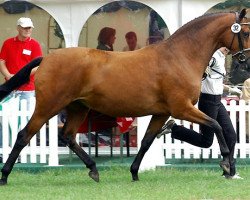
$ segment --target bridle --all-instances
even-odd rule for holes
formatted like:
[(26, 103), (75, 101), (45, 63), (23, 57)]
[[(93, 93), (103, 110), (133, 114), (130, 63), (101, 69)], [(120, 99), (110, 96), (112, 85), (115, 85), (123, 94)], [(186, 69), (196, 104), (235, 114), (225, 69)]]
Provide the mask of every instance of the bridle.
[[(239, 14), (238, 12), (235, 13), (236, 17), (236, 23), (234, 23), (231, 27), (231, 29), (234, 35), (233, 36), (233, 40), (232, 38), (231, 44), (229, 49), (231, 49), (235, 36), (237, 33), (239, 48), (240, 50), (236, 53), (231, 56), (233, 57), (237, 56), (237, 57), (240, 62), (244, 62), (246, 61), (246, 57), (245, 52), (250, 50), (250, 48), (248, 48), (244, 49), (241, 35), (241, 25), (250, 25), (250, 22), (244, 23), (240, 23)], [(249, 32), (247, 33), (245, 33), (245, 37), (249, 37)]]
[(246, 54), (245, 56), (244, 52), (249, 51), (250, 51), (250, 48), (246, 48), (248, 49), (244, 49), (240, 51), (239, 51), (231, 56), (233, 57), (239, 55), (238, 58), (239, 61), (241, 62), (245, 62), (246, 60)]

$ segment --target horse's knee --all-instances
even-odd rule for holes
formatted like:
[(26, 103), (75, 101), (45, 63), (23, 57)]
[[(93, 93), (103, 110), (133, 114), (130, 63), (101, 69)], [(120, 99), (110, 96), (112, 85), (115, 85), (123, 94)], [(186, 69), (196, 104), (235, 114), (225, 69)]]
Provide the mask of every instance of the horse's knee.
[(204, 140), (206, 141), (203, 142), (203, 144), (202, 148), (208, 148), (212, 146), (213, 141)]
[(60, 132), (58, 135), (58, 139), (63, 143), (66, 145), (68, 145), (69, 141), (68, 139), (64, 137), (62, 133)]
[(216, 120), (212, 119), (211, 120), (209, 124), (209, 126), (213, 128), (216, 134), (217, 133), (221, 133), (222, 135), (222, 128)]
[(75, 146), (76, 142), (75, 139), (75, 137), (74, 137), (70, 134), (69, 133), (65, 134), (65, 133), (63, 130), (59, 132), (58, 136), (59, 140), (69, 147), (71, 148)]
[(21, 130), (18, 134), (17, 137), (14, 147), (14, 148), (21, 149), (25, 147), (28, 143), (30, 141), (27, 141), (27, 137), (26, 133), (27, 135), (26, 129)]
[(74, 148), (75, 145), (77, 145), (75, 138), (69, 137), (67, 137), (68, 140), (68, 144), (66, 144), (70, 147), (68, 148)]
[(60, 140), (64, 143), (71, 149), (75, 147), (76, 143), (75, 139), (70, 138), (72, 137), (65, 137), (67, 138), (62, 137), (64, 138)]

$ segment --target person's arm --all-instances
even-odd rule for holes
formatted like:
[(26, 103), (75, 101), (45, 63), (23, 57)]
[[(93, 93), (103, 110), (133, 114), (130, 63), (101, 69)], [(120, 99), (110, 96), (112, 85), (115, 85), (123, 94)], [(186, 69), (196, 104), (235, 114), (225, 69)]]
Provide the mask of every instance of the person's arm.
[(8, 70), (7, 68), (4, 60), (0, 60), (0, 71), (5, 78), (7, 80), (8, 80), (13, 76), (15, 75), (13, 74), (11, 74)]
[(242, 91), (236, 87), (231, 87), (227, 85), (224, 84), (223, 87), (224, 85), (224, 90), (232, 94), (236, 94), (240, 96), (242, 95)]

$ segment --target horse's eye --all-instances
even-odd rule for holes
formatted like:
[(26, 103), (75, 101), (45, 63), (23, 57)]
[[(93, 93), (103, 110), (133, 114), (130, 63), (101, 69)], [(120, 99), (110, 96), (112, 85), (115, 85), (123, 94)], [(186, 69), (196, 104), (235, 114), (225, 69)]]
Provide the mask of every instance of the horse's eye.
[(243, 34), (244, 38), (248, 38), (250, 33), (248, 32), (243, 32)]

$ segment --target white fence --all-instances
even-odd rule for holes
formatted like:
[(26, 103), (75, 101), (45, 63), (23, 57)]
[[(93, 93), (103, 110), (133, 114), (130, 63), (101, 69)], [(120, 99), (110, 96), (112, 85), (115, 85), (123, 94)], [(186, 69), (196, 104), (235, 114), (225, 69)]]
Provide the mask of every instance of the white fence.
[[(56, 116), (49, 120), (48, 124), (46, 129), (46, 124), (40, 129), (39, 133), (34, 136), (31, 140), (29, 144), (22, 151), (20, 155), (20, 162), (23, 163), (31, 162), (32, 163), (47, 163), (47, 156), (48, 158), (48, 165), (53, 166), (57, 166), (59, 162), (58, 159), (58, 135), (57, 137), (58, 127), (57, 116)], [(35, 102), (35, 98), (31, 102), (31, 106), (30, 110), (27, 110), (27, 104), (25, 100), (22, 100), (21, 104), (21, 108), (19, 111), (19, 98), (13, 98), (3, 103), (2, 104), (2, 109), (0, 112), (0, 116), (2, 120), (2, 148), (0, 148), (0, 153), (3, 157), (3, 162), (6, 162), (8, 156), (11, 151), (14, 144), (16, 140), (18, 132), (26, 125), (28, 120), (33, 113)], [(49, 140), (49, 145), (45, 143)], [(45, 134), (48, 130), (49, 134)]]
[[(145, 156), (140, 166), (140, 170), (155, 168), (157, 166), (165, 165), (166, 159), (174, 158), (178, 159), (182, 158), (186, 159), (195, 158), (220, 158), (220, 153), (218, 143), (216, 137), (215, 138), (213, 144), (210, 148), (205, 149), (193, 146), (177, 140), (172, 140), (170, 134), (158, 139), (156, 139)], [(41, 129), (31, 140), (29, 145), (24, 148), (20, 156), (20, 162), (23, 163), (29, 162), (34, 163), (47, 163), (51, 166), (55, 166), (59, 165), (59, 157), (60, 151), (58, 147), (58, 123), (57, 116), (55, 116), (45, 125)], [(26, 101), (22, 101), (21, 106), (21, 110), (19, 110), (19, 98), (14, 98), (2, 104), (2, 111), (0, 111), (0, 116), (2, 124), (2, 148), (0, 148), (0, 152), (3, 156), (3, 162), (5, 162), (13, 146), (17, 136), (18, 131), (24, 127), (27, 123), (27, 121), (33, 112), (34, 107), (29, 111), (27, 111)], [(250, 124), (250, 117), (247, 117), (250, 110), (250, 105), (246, 105), (245, 101), (241, 100), (237, 106), (235, 101), (231, 101), (230, 105), (226, 105), (225, 100), (223, 102), (230, 114), (233, 125), (239, 134), (239, 140), (236, 145), (235, 157), (241, 158), (245, 158), (249, 157), (250, 151), (249, 137), (248, 137), (250, 130), (247, 125)], [(144, 135), (150, 119), (150, 115), (145, 117), (138, 118), (138, 130), (137, 134), (138, 148), (140, 148), (141, 139)], [(188, 128), (192, 128), (197, 131), (199, 131), (199, 126), (185, 121), (178, 121), (176, 122)], [(67, 147), (62, 151), (68, 153), (69, 151)], [(35, 105), (34, 101), (31, 105)]]

